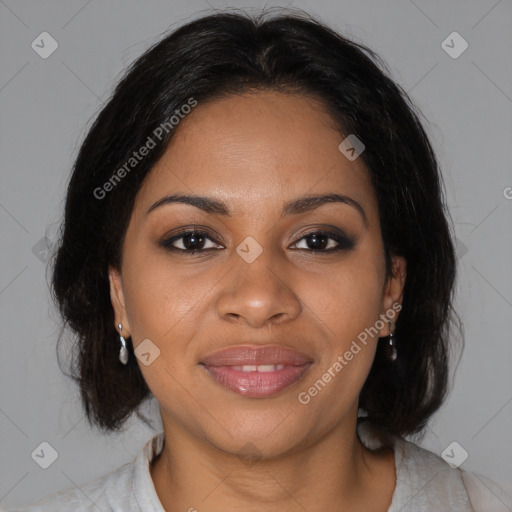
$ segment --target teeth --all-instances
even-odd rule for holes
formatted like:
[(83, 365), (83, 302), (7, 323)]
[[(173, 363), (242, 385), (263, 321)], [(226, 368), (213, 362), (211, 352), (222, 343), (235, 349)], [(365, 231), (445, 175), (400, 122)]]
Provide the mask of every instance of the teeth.
[(231, 367), (235, 370), (247, 372), (255, 371), (260, 372), (270, 372), (284, 369), (284, 364), (278, 364), (276, 365), (252, 365), (234, 366)]
[(278, 370), (277, 365), (260, 365), (257, 367), (257, 371), (260, 372), (270, 372)]

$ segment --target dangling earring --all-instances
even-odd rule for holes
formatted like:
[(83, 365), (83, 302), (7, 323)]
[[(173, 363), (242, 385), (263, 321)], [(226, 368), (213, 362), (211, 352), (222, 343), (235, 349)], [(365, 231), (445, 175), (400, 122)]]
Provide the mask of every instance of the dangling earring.
[(396, 361), (397, 357), (397, 354), (396, 341), (393, 334), (394, 328), (394, 324), (389, 318), (388, 321), (390, 325), (390, 329), (386, 350), (387, 348), (387, 353), (388, 359), (392, 362)]
[(120, 345), (119, 359), (122, 364), (126, 365), (128, 361), (129, 356), (125, 338), (123, 337), (121, 333), (122, 329), (122, 325), (120, 322), (118, 325), (120, 333), (119, 336)]

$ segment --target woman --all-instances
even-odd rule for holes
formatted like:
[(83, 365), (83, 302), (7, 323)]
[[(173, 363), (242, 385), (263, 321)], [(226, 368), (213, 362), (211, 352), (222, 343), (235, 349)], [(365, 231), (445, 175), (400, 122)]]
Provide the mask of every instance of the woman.
[(158, 512), (235, 510), (438, 511), (498, 511), (507, 498), (495, 484), (448, 464), (438, 456), (405, 440), (403, 436), (421, 433), (446, 396), (456, 262), (437, 160), (407, 94), (387, 76), (377, 55), (305, 15), (259, 16), (223, 12), (193, 21), (167, 36), (133, 64), (96, 120), (80, 150), (69, 185), (62, 235), (54, 266), (53, 291), (64, 320), (78, 337), (77, 379), (88, 421), (104, 431), (118, 431), (134, 411), (147, 399), (157, 398), (164, 431), (150, 439), (135, 461), (85, 485), (48, 496), (26, 511), (106, 510)]

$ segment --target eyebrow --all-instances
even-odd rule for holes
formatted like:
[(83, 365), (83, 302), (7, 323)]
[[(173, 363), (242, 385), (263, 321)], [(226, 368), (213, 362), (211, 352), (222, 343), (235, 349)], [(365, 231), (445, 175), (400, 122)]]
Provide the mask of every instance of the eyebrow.
[[(324, 194), (322, 195), (313, 195), (303, 196), (290, 201), (284, 205), (281, 213), (281, 217), (300, 214), (314, 210), (323, 205), (323, 204), (336, 202), (346, 204), (355, 208), (360, 214), (363, 219), (365, 226), (368, 226), (368, 220), (365, 212), (360, 203), (348, 196), (337, 194)], [(208, 197), (196, 195), (173, 194), (164, 196), (153, 204), (146, 213), (147, 215), (154, 210), (164, 205), (176, 203), (181, 203), (191, 205), (202, 210), (207, 213), (221, 215), (231, 217), (228, 205), (223, 201)]]

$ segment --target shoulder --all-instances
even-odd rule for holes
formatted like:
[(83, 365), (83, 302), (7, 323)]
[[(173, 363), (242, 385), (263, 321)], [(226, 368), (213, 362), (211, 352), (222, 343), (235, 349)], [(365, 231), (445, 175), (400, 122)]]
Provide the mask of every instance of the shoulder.
[(155, 434), (147, 441), (134, 460), (105, 475), (81, 485), (74, 485), (64, 490), (55, 492), (24, 508), (12, 509), (6, 512), (55, 512), (63, 510), (86, 512), (110, 512), (114, 511), (133, 512), (164, 512), (153, 485), (149, 468), (150, 463), (156, 455), (160, 453), (163, 448), (165, 440), (163, 431)]
[(508, 512), (512, 510), (512, 482), (506, 489), (482, 475), (475, 472), (463, 472), (462, 474), (462, 479), (475, 512)]
[(403, 489), (408, 489), (407, 499), (417, 503), (425, 503), (416, 507), (412, 507), (411, 510), (423, 510), (422, 506), (427, 510), (442, 510), (449, 504), (450, 510), (478, 512), (507, 512), (512, 510), (512, 498), (496, 483), (477, 473), (450, 466), (446, 461), (436, 454), (409, 441), (400, 440), (397, 448), (402, 450), (403, 455), (401, 477), (408, 482), (403, 484)]
[(365, 422), (358, 427), (358, 432), (363, 443), (372, 450), (384, 445), (392, 446), (395, 458), (396, 484), (389, 512), (427, 512), (435, 510), (449, 510), (453, 512), (506, 512), (512, 510), (511, 498), (496, 484), (478, 474), (453, 467), (438, 455), (407, 440), (382, 431), (372, 425)]
[[(126, 500), (130, 500), (134, 461), (120, 467), (112, 472), (81, 485), (73, 486), (46, 496), (26, 507), (7, 510), (7, 512), (54, 512), (62, 510), (70, 510), (84, 512), (95, 512), (99, 510), (106, 512), (113, 510), (122, 510), (128, 512), (132, 509)], [(135, 506), (132, 510), (139, 510)]]

